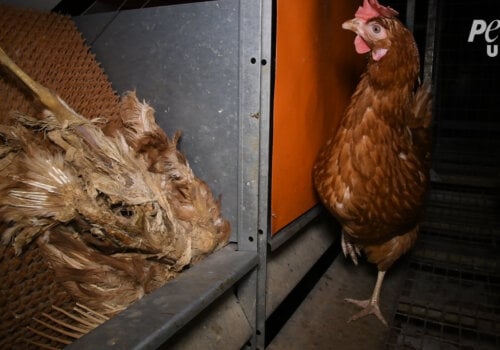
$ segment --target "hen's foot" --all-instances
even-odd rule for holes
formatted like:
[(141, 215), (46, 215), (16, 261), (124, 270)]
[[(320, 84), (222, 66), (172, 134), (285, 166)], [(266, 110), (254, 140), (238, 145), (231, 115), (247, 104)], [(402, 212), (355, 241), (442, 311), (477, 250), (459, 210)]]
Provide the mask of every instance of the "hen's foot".
[(363, 309), (349, 318), (347, 322), (350, 322), (366, 316), (372, 314), (376, 316), (385, 326), (389, 326), (388, 325), (379, 308), (378, 302), (374, 302), (370, 299), (366, 300), (358, 300), (346, 298), (345, 301), (356, 305)]

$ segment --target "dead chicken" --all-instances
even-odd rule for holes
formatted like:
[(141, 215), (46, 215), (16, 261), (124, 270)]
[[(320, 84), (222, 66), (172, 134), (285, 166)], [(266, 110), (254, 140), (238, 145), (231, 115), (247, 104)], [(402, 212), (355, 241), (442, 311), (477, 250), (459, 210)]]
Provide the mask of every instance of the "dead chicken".
[(3, 244), (12, 244), (18, 255), (35, 241), (54, 272), (57, 281), (64, 285), (75, 300), (107, 316), (113, 315), (144, 295), (173, 278), (184, 268), (228, 243), (230, 224), (221, 216), (220, 202), (214, 198), (208, 186), (194, 175), (186, 160), (176, 147), (179, 134), (171, 140), (155, 122), (153, 109), (137, 99), (135, 93), (129, 93), (121, 101), (121, 120), (110, 121), (107, 136), (103, 131), (106, 119), (89, 120), (78, 114), (53, 92), (34, 81), (26, 74), (0, 48), (0, 65), (5, 73), (11, 74), (42, 108), (40, 115), (30, 116), (13, 113), (2, 116), (0, 127), (0, 233)]

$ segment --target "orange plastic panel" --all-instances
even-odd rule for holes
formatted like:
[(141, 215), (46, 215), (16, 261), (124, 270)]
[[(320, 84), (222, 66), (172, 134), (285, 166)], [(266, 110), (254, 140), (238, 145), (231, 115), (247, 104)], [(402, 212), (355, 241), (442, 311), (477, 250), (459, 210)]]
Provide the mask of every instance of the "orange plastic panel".
[(276, 233), (285, 226), (314, 206), (317, 202), (312, 182), (312, 167), (318, 151), (325, 141), (334, 131), (348, 102), (364, 66), (363, 57), (355, 53), (353, 44), (354, 40), (354, 33), (342, 30), (341, 25), (345, 20), (352, 18), (361, 1), (343, 0), (314, 0), (302, 1), (278, 0), (277, 5), (276, 73), (274, 103), (271, 204), (272, 212), (272, 233)]

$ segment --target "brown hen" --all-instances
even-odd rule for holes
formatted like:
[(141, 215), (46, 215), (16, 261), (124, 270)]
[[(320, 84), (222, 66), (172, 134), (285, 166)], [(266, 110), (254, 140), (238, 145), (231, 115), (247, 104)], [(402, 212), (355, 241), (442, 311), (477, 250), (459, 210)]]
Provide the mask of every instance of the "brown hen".
[(376, 264), (378, 268), (378, 278), (371, 298), (363, 301), (350, 299), (345, 300), (363, 307), (361, 311), (351, 317), (349, 321), (374, 313), (383, 323), (387, 324), (379, 309), (379, 296), (385, 273), (397, 259), (413, 246), (417, 237), (429, 178), (430, 156), (430, 134), (431, 112), (428, 88), (424, 86), (417, 87), (419, 70), (419, 55), (413, 36), (396, 17), (397, 12), (389, 7), (383, 7), (375, 0), (365, 0), (353, 19), (345, 22), (341, 27), (356, 32), (355, 47), (358, 53), (370, 53), (366, 70), (359, 83), (337, 131), (320, 153), (313, 170), (316, 189), (323, 203), (342, 225), (342, 251), (357, 264), (357, 256), (364, 252), (369, 262)]

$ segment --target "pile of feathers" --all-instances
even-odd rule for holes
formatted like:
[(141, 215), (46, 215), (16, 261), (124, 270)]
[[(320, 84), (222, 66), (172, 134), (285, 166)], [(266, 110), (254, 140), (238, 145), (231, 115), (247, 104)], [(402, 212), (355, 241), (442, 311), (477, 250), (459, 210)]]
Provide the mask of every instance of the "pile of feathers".
[(112, 120), (99, 119), (89, 120), (75, 112), (58, 95), (29, 78), (0, 48), (0, 73), (13, 76), (19, 87), (31, 94), (36, 105), (41, 106), (39, 115), (24, 115), (14, 112), (0, 117), (0, 233), (2, 244), (12, 245), (18, 255), (33, 247), (40, 250), (54, 272), (55, 278), (77, 302), (110, 316), (124, 309), (135, 301), (176, 276), (185, 268), (225, 245), (230, 237), (230, 224), (221, 216), (220, 199), (215, 199), (208, 185), (195, 176), (184, 156), (177, 149), (179, 133), (170, 139), (156, 123), (153, 109), (145, 103), (141, 103), (133, 92), (125, 95), (121, 100), (119, 117)]

